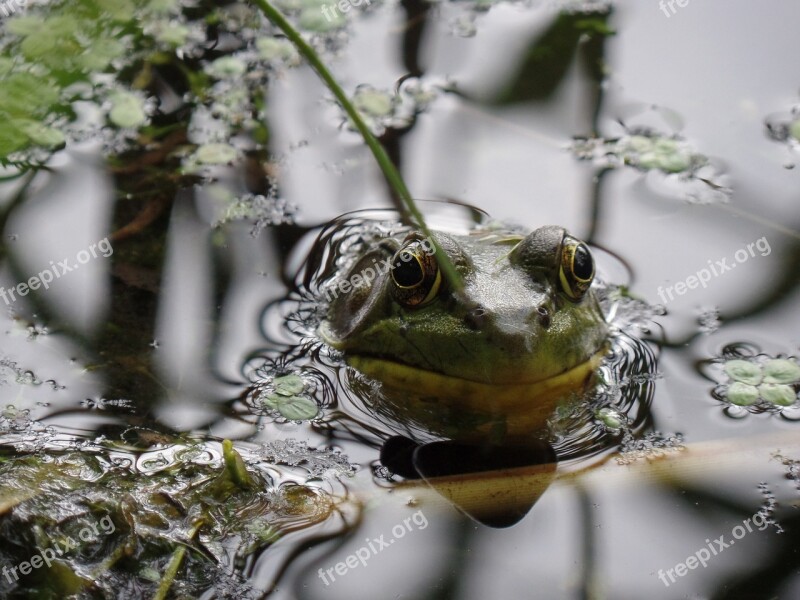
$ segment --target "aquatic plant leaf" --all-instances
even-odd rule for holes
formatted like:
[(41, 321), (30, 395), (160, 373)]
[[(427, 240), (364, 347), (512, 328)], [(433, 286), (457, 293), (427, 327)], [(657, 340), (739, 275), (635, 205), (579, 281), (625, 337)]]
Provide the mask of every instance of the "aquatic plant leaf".
[(759, 365), (749, 361), (741, 360), (730, 360), (725, 363), (725, 371), (733, 380), (751, 385), (758, 385), (762, 380), (762, 370)]
[(370, 88), (360, 89), (353, 95), (353, 102), (357, 109), (370, 116), (381, 117), (391, 114), (394, 108), (394, 101), (393, 96), (386, 92)]
[(28, 73), (11, 73), (0, 86), (0, 111), (13, 116), (27, 117), (44, 114), (50, 106), (58, 101), (60, 93), (58, 88), (49, 79)]
[(180, 5), (180, 0), (150, 0), (147, 5), (147, 10), (157, 14), (166, 14), (178, 12)]
[(47, 126), (40, 122), (23, 119), (17, 119), (13, 124), (23, 132), (31, 142), (37, 145), (51, 149), (62, 147), (66, 141), (63, 133), (56, 129)]
[(246, 525), (247, 531), (251, 533), (262, 543), (271, 543), (280, 538), (280, 533), (274, 529), (271, 525), (262, 519), (259, 519)]
[(319, 410), (317, 404), (312, 400), (305, 396), (285, 396), (276, 393), (268, 395), (264, 401), (265, 406), (277, 410), (285, 419), (299, 421), (312, 419), (317, 416)]
[(758, 401), (759, 395), (758, 389), (754, 386), (742, 383), (737, 381), (732, 384), (728, 389), (727, 394), (728, 400), (732, 403), (741, 406), (746, 406), (754, 404)]
[(109, 17), (113, 20), (120, 21), (129, 21), (134, 17), (135, 5), (132, 0), (89, 0), (88, 4), (95, 5), (100, 13)]
[(174, 47), (179, 47), (186, 43), (189, 37), (190, 31), (188, 27), (182, 24), (168, 21), (163, 21), (154, 25), (154, 38), (158, 41)]
[(800, 118), (791, 123), (789, 127), (789, 134), (797, 140), (800, 141)]
[(227, 473), (231, 480), (240, 487), (245, 488), (253, 487), (254, 483), (247, 470), (241, 455), (234, 449), (231, 441), (226, 439), (222, 442), (223, 456), (225, 462)]
[(763, 383), (758, 388), (761, 398), (773, 404), (780, 406), (790, 406), (796, 402), (796, 395), (794, 391), (789, 385), (781, 384)]
[(198, 147), (193, 156), (196, 162), (201, 165), (217, 165), (228, 164), (234, 161), (237, 155), (237, 150), (228, 144), (218, 143), (210, 143)]
[(763, 367), (764, 377), (764, 382), (771, 384), (788, 384), (800, 381), (800, 367), (795, 361), (786, 359), (774, 359), (766, 362)]
[(256, 40), (255, 45), (260, 57), (265, 60), (282, 60), (289, 64), (299, 64), (300, 60), (298, 52), (288, 40), (274, 37), (261, 37)]
[(94, 41), (90, 48), (76, 59), (76, 64), (88, 71), (100, 72), (108, 68), (110, 63), (124, 54), (125, 50), (125, 45), (120, 41), (114, 38), (101, 38)]
[(244, 74), (247, 68), (245, 63), (241, 59), (231, 56), (225, 56), (217, 59), (208, 66), (207, 71), (211, 76), (220, 79), (234, 79)]
[(300, 376), (293, 374), (275, 378), (273, 381), (276, 393), (281, 395), (288, 396), (296, 395), (303, 391), (305, 384)]
[(143, 124), (147, 121), (147, 116), (144, 110), (144, 105), (142, 99), (135, 94), (129, 92), (121, 91), (113, 94), (110, 98), (112, 107), (109, 113), (109, 119), (116, 125), (123, 128), (136, 128)]
[(46, 29), (46, 24), (44, 19), (37, 15), (20, 15), (8, 21), (5, 26), (6, 32), (16, 35), (25, 36), (42, 31)]
[(303, 29), (314, 32), (323, 33), (337, 29), (341, 27), (345, 24), (346, 20), (344, 16), (341, 12), (335, 11), (329, 18), (325, 16), (319, 8), (305, 8), (301, 10), (298, 20), (298, 25)]
[(7, 122), (4, 126), (0, 128), (0, 159), (4, 159), (9, 155), (27, 146), (28, 142), (28, 137), (21, 131), (17, 128), (13, 126), (13, 123)]

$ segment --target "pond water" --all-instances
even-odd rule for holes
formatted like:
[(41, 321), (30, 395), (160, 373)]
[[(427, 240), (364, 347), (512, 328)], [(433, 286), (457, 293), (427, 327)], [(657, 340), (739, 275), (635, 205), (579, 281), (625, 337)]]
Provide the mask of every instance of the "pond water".
[[(373, 408), (381, 391), (317, 339), (321, 283), (343, 268), (311, 263), (341, 227), (399, 227), (397, 207), (369, 151), (317, 76), (290, 54), (251, 77), (218, 60), (227, 53), (253, 65), (254, 16), (226, 3), (216, 37), (198, 25), (203, 3), (171, 3), (164, 20), (188, 29), (171, 51), (207, 78), (206, 112), (170, 62), (151, 60), (155, 74), (137, 89), (150, 125), (174, 127), (184, 102), (196, 106), (190, 123), (162, 154), (163, 132), (135, 139), (139, 123), (103, 113), (123, 102), (110, 96), (92, 104), (90, 86), (71, 95), (75, 112), (49, 124), (66, 131), (66, 149), (55, 152), (33, 178), (11, 178), (25, 161), (7, 166), (0, 191), (3, 204), (0, 438), (2, 565), (13, 565), (33, 555), (36, 519), (68, 520), (93, 505), (157, 544), (97, 547), (117, 563), (88, 554), (67, 564), (87, 582), (78, 597), (154, 597), (176, 547), (189, 548), (166, 597), (497, 599), (538, 598), (800, 598), (800, 368), (800, 216), (800, 72), (800, 3), (783, 0), (758, 5), (747, 0), (575, 2), (406, 2), (348, 5), (343, 27), (314, 35), (315, 47), (369, 120), (417, 199), (431, 225), (453, 230), (499, 221), (531, 229), (557, 223), (595, 249), (603, 306), (614, 329), (612, 353), (602, 368), (603, 385), (590, 402), (552, 422), (542, 464), (519, 471), (497, 468), (497, 481), (435, 485), (393, 474), (381, 462), (381, 446), (404, 429)], [(230, 439), (269, 497), (250, 491), (229, 507), (197, 491), (232, 456), (221, 448)], [(1, 597), (61, 597), (33, 574), (30, 579), (0, 578)], [(84, 493), (53, 485), (65, 472), (24, 464), (25, 478), (10, 467), (31, 455), (52, 466), (69, 463), (70, 476), (94, 487)], [(249, 117), (267, 125), (239, 127), (236, 87), (265, 92)], [(504, 528), (479, 514), (495, 501), (519, 511)], [(308, 25), (325, 3), (282, 3), (282, 8)], [(23, 12), (2, 23), (6, 51), (23, 29), (10, 27)], [(192, 507), (206, 503), (214, 516), (191, 521)], [(0, 91), (0, 113), (12, 115), (9, 96)], [(163, 499), (193, 489), (188, 501)], [(132, 35), (123, 23), (109, 35)]]

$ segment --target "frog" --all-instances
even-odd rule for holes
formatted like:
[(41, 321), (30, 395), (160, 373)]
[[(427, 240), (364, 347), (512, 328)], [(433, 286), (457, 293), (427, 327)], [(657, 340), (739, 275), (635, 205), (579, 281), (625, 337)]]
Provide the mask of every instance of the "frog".
[[(591, 248), (562, 227), (546, 225), (529, 232), (495, 227), (459, 233), (432, 230), (429, 237), (414, 229), (367, 243), (333, 288), (328, 288), (330, 303), (317, 331), (322, 341), (342, 353), (347, 365), (381, 385), (383, 408), (402, 423), (413, 422), (435, 436), (465, 440), (499, 432), (513, 440), (541, 430), (557, 407), (587, 391), (608, 348), (609, 326), (593, 286), (596, 268)], [(463, 284), (459, 289), (444, 275), (437, 253), (446, 253)]]

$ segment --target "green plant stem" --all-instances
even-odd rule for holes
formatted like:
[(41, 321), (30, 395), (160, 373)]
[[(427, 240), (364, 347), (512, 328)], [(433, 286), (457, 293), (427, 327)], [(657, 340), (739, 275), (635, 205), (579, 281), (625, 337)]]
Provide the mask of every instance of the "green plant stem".
[(438, 263), (444, 275), (454, 290), (459, 292), (463, 290), (461, 278), (450, 259), (433, 236), (400, 174), (383, 147), (373, 134), (343, 90), (313, 49), (279, 11), (266, 0), (253, 0), (266, 17), (286, 35), (317, 73), (342, 106), (349, 117), (356, 127), (374, 156), (389, 184), (402, 201), (421, 230), (434, 244)]
[[(179, 545), (174, 551), (169, 563), (168, 564), (159, 586), (152, 600), (165, 600), (174, 581), (185, 556), (187, 549), (185, 545)], [(189, 532), (188, 539), (192, 541), (200, 528), (204, 523), (204, 519), (202, 518), (197, 521)]]

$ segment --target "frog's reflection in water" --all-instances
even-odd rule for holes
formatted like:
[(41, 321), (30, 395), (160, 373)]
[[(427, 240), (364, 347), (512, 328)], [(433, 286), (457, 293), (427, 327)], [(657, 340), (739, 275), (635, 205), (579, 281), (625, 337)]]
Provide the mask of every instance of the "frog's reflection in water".
[(400, 487), (413, 485), (420, 478), (467, 515), (481, 523), (493, 527), (505, 527), (513, 525), (524, 517), (554, 479), (557, 466), (557, 456), (552, 446), (544, 440), (532, 440), (526, 445), (474, 445), (451, 441), (442, 441), (419, 444), (403, 436), (394, 436), (386, 441), (381, 449), (381, 463), (392, 472), (407, 479)]

